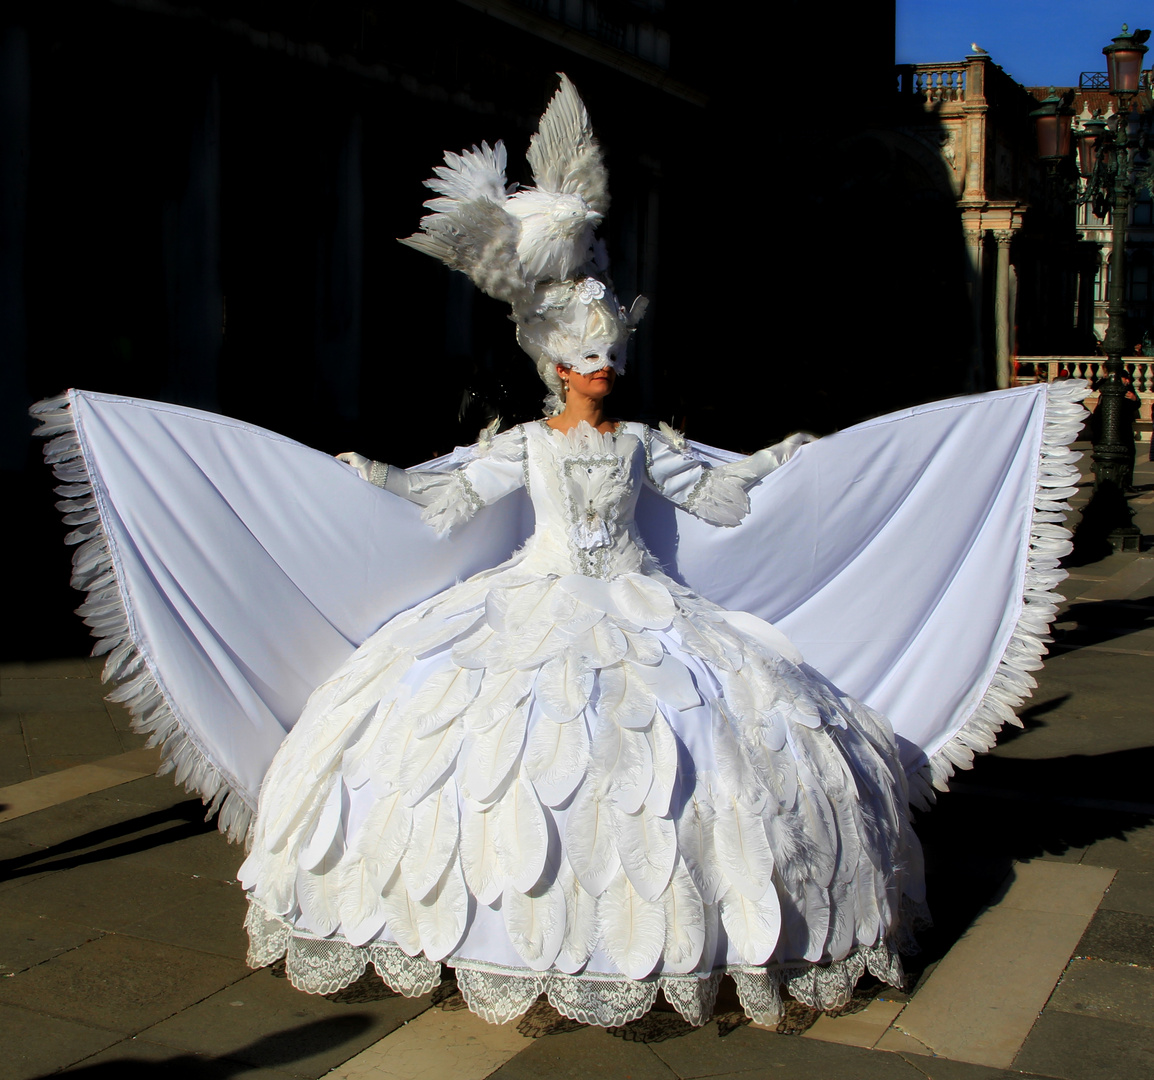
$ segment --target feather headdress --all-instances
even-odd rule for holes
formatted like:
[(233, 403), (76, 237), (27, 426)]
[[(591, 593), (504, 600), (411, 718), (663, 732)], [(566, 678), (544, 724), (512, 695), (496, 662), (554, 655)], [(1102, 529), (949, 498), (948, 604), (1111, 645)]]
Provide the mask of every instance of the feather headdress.
[(609, 207), (607, 171), (586, 110), (571, 81), (562, 72), (559, 87), (542, 116), (526, 155), (536, 185), (520, 189), (506, 182), (507, 151), (500, 140), (492, 148), (485, 142), (459, 154), (448, 152), (425, 185), (438, 196), (424, 204), (432, 212), (420, 220), (420, 231), (400, 241), (466, 274), (486, 294), (510, 304), (520, 346), (532, 357), (550, 392), (550, 411), (558, 411), (565, 391), (554, 367), (559, 363), (586, 374), (610, 364), (619, 372), (624, 370), (626, 343), (647, 305), (640, 297), (628, 312), (618, 302), (607, 282), (608, 255), (593, 234)]

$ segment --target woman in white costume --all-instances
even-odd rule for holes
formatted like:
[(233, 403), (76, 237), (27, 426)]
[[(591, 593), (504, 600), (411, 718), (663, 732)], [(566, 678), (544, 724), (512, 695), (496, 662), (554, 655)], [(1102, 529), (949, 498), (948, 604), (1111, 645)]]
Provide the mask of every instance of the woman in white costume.
[[(437, 195), (410, 246), (439, 258), (512, 307), (518, 338), (550, 390), (544, 420), (495, 433), (441, 461), (406, 471), (346, 453), (342, 464), (270, 432), (194, 410), (76, 390), (36, 406), (75, 550), (74, 575), (110, 681), (179, 780), (200, 793), (227, 833), (251, 847), (240, 876), (250, 895), (251, 963), (285, 960), (290, 980), (306, 992), (334, 992), (373, 967), (398, 992), (426, 993), (448, 962), (471, 1009), (494, 1022), (520, 1015), (542, 992), (567, 1017), (613, 1026), (643, 1015), (661, 992), (691, 1023), (704, 1023), (727, 973), (751, 1017), (774, 1023), (783, 989), (815, 1008), (842, 1005), (863, 972), (900, 984), (899, 946), (924, 904), (920, 853), (908, 813), (986, 748), (1034, 684), (1070, 534), (1060, 525), (1077, 472), (1068, 446), (1085, 414), (1074, 381), (946, 401), (876, 419), (808, 446), (800, 435), (745, 459), (693, 445), (670, 429), (609, 420), (604, 407), (644, 304), (618, 305), (593, 231), (607, 209), (606, 173), (581, 100), (564, 76), (527, 153), (537, 186), (509, 191), (502, 144), (449, 155), (428, 184)], [(765, 617), (782, 623), (825, 677)]]
[[(815, 1006), (840, 1004), (863, 969), (900, 984), (895, 942), (906, 909), (922, 902), (920, 858), (894, 735), (884, 718), (841, 694), (805, 665), (784, 636), (751, 614), (725, 611), (667, 577), (639, 537), (633, 511), (643, 484), (713, 526), (736, 527), (749, 508), (746, 490), (809, 441), (802, 435), (734, 464), (710, 467), (674, 431), (608, 420), (604, 409), (641, 307), (627, 315), (600, 277), (590, 231), (603, 209), (604, 176), (583, 107), (565, 78), (529, 154), (541, 183), (543, 143), (555, 154), (553, 191), (505, 196), (502, 147), (449, 155), (431, 185), (440, 195), (414, 244), (469, 272), (488, 291), (513, 302), (519, 337), (552, 391), (549, 419), (484, 436), (467, 461), (448, 471), (405, 472), (348, 453), (340, 457), (370, 481), (422, 506), (424, 521), (442, 533), (522, 486), (532, 498), (536, 530), (515, 557), (393, 618), (316, 691), (267, 772), (242, 881), (250, 893), (249, 927), (257, 963), (289, 953), (289, 977), (303, 990), (331, 991), (370, 959), (387, 982), (408, 992), (431, 984), (441, 960), (451, 965), (470, 1008), (497, 1022), (522, 1013), (542, 991), (566, 1015), (596, 1024), (618, 1025), (647, 1011), (659, 989), (691, 1023), (709, 1018), (722, 973), (731, 973), (751, 1014), (773, 1015), (780, 979)], [(526, 250), (528, 228), (542, 216), (552, 222), (541, 250)], [(475, 236), (516, 238), (498, 259)]]

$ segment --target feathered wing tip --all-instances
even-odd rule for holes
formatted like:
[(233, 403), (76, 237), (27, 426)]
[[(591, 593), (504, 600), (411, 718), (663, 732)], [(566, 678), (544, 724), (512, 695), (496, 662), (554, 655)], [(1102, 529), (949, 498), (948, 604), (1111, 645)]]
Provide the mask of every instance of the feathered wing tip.
[(428, 204), (445, 203), (450, 209), (436, 211), (421, 220), (421, 231), (398, 242), (439, 260), (452, 269), (464, 272), (485, 294), (513, 305), (523, 305), (531, 300), (531, 290), (525, 278), (517, 252), (519, 225), (503, 208), (484, 194), (464, 201), (434, 200)]
[(1061, 522), (1070, 507), (1066, 500), (1075, 493), (1080, 473), (1075, 464), (1081, 456), (1068, 450), (1089, 412), (1080, 404), (1090, 390), (1085, 380), (1069, 379), (1047, 384), (1045, 412), (1026, 569), (1022, 586), (1022, 609), (995, 674), (979, 703), (963, 727), (910, 776), (910, 805), (927, 810), (936, 798), (935, 791), (949, 791), (948, 782), (957, 768), (971, 769), (975, 755), (993, 748), (999, 731), (1006, 723), (1023, 726), (1013, 710), (1030, 696), (1037, 684), (1030, 672), (1040, 668), (1050, 640), (1048, 630), (1064, 598), (1053, 589), (1068, 576), (1058, 563), (1072, 550), (1071, 533)]
[(532, 138), (526, 155), (538, 188), (552, 192), (580, 195), (594, 212), (604, 215), (609, 206), (608, 179), (600, 147), (594, 136), (587, 111), (573, 84), (564, 73), (558, 73), (560, 84), (540, 121), (538, 131)]
[(45, 460), (61, 484), (55, 491), (64, 497), (57, 505), (71, 529), (64, 542), (75, 547), (71, 585), (87, 597), (77, 610), (97, 640), (92, 655), (107, 656), (101, 680), (114, 686), (107, 699), (123, 704), (131, 713), (133, 729), (149, 736), (147, 746), (161, 748), (162, 764), (157, 775), (175, 772), (175, 782), (200, 795), (207, 808), (206, 820), (216, 815), (218, 828), (234, 843), (247, 837), (255, 810), (187, 735), (162, 688), (133, 639), (119, 579), (76, 426), (72, 392), (38, 402), (28, 410), (41, 424), (34, 434), (50, 439), (44, 449)]

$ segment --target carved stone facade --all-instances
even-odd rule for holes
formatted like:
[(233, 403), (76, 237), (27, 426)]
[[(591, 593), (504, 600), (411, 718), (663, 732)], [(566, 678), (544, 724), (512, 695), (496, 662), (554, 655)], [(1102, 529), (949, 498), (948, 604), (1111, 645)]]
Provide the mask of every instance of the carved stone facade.
[(1036, 104), (1029, 92), (1011, 79), (985, 54), (973, 54), (956, 63), (898, 65), (899, 92), (906, 121), (894, 132), (898, 147), (934, 178), (940, 193), (948, 192), (955, 201), (965, 245), (967, 285), (970, 320), (970, 388), (1011, 385), (1018, 324), (1018, 280), (1027, 254), (1019, 240), (1027, 225), (1027, 211), (1040, 179), (1028, 113)]

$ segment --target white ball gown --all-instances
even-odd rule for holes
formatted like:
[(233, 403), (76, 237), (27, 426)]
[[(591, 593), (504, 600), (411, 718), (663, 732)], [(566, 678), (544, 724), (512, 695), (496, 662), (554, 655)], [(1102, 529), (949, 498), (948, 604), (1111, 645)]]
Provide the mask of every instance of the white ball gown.
[[(628, 422), (603, 435), (584, 424), (563, 434), (540, 422), (517, 427), (402, 479), (426, 524), (457, 539), (420, 541), (408, 506), (295, 443), (202, 413), (78, 392), (39, 407), (80, 547), (76, 579), (124, 700), (179, 771), (251, 846), (239, 876), (249, 892), (253, 964), (285, 958), (293, 985), (313, 993), (338, 990), (372, 967), (404, 994), (426, 993), (449, 963), (470, 1008), (495, 1023), (520, 1015), (542, 992), (567, 1017), (615, 1026), (646, 1013), (660, 992), (693, 1024), (709, 1019), (722, 974), (732, 975), (747, 1013), (769, 1023), (779, 1014), (781, 987), (817, 1008), (842, 1004), (863, 972), (900, 984), (899, 946), (924, 898), (919, 849), (908, 806), (987, 746), (1032, 682), (1068, 542), (1059, 521), (1076, 457), (1064, 448), (1081, 422), (1074, 385), (960, 399), (873, 422), (800, 450), (796, 440), (748, 459), (708, 453), (670, 432)], [(935, 541), (928, 569), (900, 563), (903, 513)], [(518, 491), (532, 502), (530, 536), (478, 531), (471, 518), (508, 521)], [(762, 616), (773, 611), (760, 563), (776, 563), (785, 624), (807, 655)], [(266, 453), (291, 478), (273, 491), (246, 478)], [(351, 529), (369, 533), (362, 541), (317, 570), (318, 552)], [(747, 604), (718, 606), (691, 586), (713, 579)], [(785, 555), (767, 547), (786, 507), (796, 532)], [(251, 550), (221, 555), (231, 529), (259, 541)], [(753, 494), (752, 550), (714, 537), (739, 537)], [(984, 434), (994, 456), (984, 467), (965, 449)], [(841, 686), (903, 717), (905, 733)], [(672, 523), (654, 510), (654, 492), (678, 508)], [(397, 546), (380, 550), (382, 505)], [(805, 661), (818, 656), (837, 669), (833, 682)], [(433, 558), (442, 587), (418, 579)], [(316, 612), (341, 641), (307, 624)], [(185, 504), (162, 495), (185, 481)], [(822, 631), (830, 603), (845, 615)], [(860, 522), (847, 538), (839, 514)], [(872, 452), (858, 461), (853, 437)]]

